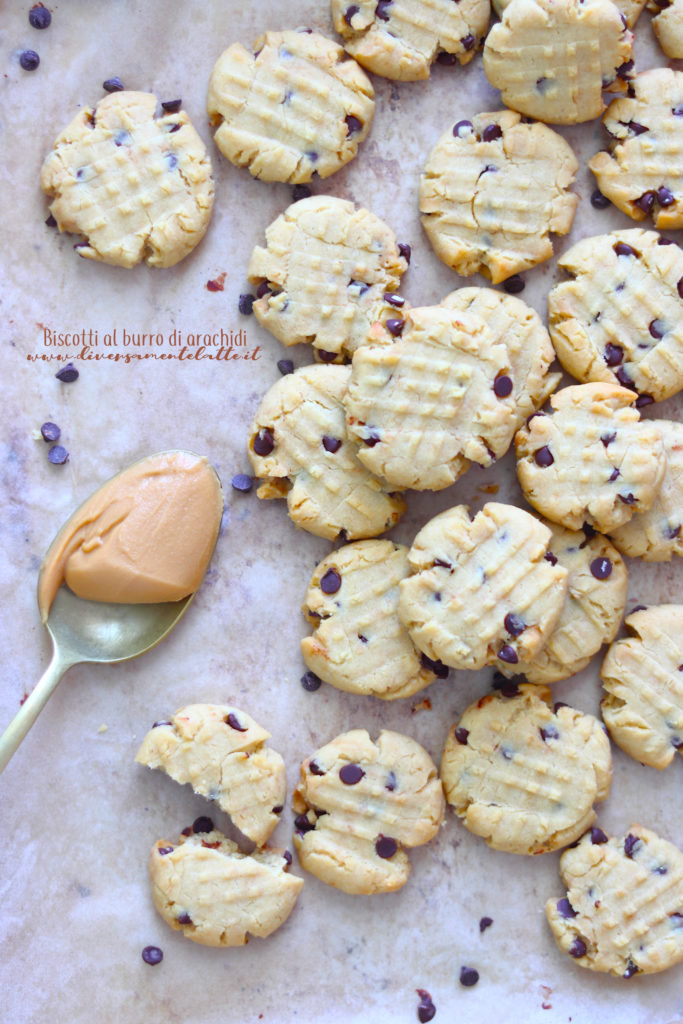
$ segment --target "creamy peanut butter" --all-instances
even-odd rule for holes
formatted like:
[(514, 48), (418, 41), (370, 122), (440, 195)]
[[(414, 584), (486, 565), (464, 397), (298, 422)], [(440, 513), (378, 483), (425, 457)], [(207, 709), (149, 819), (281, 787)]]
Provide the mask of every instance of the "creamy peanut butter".
[(58, 533), (47, 552), (38, 581), (38, 600), (41, 617), (44, 623), (58, 589), (65, 582), (77, 596), (87, 600), (134, 604), (179, 601), (199, 588), (212, 554), (220, 526), (223, 507), (222, 491), (218, 477), (206, 458), (184, 451), (168, 451), (149, 456), (130, 466), (108, 481), (80, 506)]

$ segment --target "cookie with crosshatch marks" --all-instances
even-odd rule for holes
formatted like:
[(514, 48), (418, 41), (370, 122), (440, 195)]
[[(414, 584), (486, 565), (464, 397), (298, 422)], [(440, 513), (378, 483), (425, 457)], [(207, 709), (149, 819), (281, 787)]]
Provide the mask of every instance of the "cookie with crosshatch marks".
[(301, 766), (301, 780), (294, 792), (293, 807), (296, 816), (294, 842), (302, 867), (322, 881), (349, 894), (365, 894), (395, 891), (405, 884), (410, 872), (410, 862), (406, 850), (429, 842), (437, 833), (444, 817), (445, 802), (437, 769), (426, 750), (411, 737), (383, 729), (375, 742), (365, 730), (355, 729), (338, 736), (304, 760)]
[(620, 626), (627, 598), (628, 582), (626, 565), (616, 549), (608, 539), (586, 528), (586, 532), (567, 530), (557, 524), (547, 523), (552, 535), (549, 545), (549, 557), (568, 571), (567, 595), (558, 621), (544, 646), (531, 662), (522, 662), (512, 665), (499, 659), (496, 667), (505, 675), (524, 674), (530, 683), (550, 684), (580, 672), (603, 645), (613, 640)]
[(631, 635), (614, 643), (606, 655), (600, 672), (605, 692), (601, 706), (604, 721), (614, 742), (638, 761), (658, 769), (666, 768), (674, 759), (676, 752), (683, 753), (683, 605), (665, 604), (636, 611), (627, 617), (626, 625)]
[(595, 176), (600, 190), (612, 203), (634, 220), (643, 220), (650, 214), (656, 228), (661, 230), (683, 228), (683, 73), (666, 68), (657, 68), (638, 74), (630, 85), (629, 96), (614, 100), (605, 113), (603, 123), (610, 137), (609, 151), (601, 150), (587, 164)]
[(413, 575), (400, 583), (399, 615), (417, 647), (430, 658), (456, 668), (477, 669), (501, 659), (510, 664), (531, 660), (540, 650), (558, 621), (567, 591), (567, 570), (546, 558), (551, 537), (550, 530), (531, 514), (510, 504), (488, 503), (472, 519), (466, 506), (457, 506), (437, 515), (418, 532), (408, 556)]
[(403, 499), (374, 476), (358, 460), (356, 443), (348, 435), (342, 401), (351, 376), (351, 368), (347, 366), (310, 365), (285, 376), (273, 385), (262, 400), (251, 429), (248, 453), (256, 477), (264, 480), (257, 492), (259, 498), (286, 498), (289, 515), (296, 525), (309, 532), (333, 540), (341, 536), (351, 540), (377, 536), (395, 524), (406, 508)]
[(214, 186), (210, 159), (203, 143), (183, 109), (156, 116), (158, 101), (153, 94), (120, 90), (103, 98), (94, 108), (84, 107), (57, 139), (41, 170), (41, 187), (52, 199), (49, 209), (60, 230), (86, 236), (74, 247), (81, 257), (129, 268), (143, 261), (152, 267), (172, 267), (194, 249), (206, 232), (213, 208)]
[(389, 343), (363, 346), (354, 353), (349, 388), (344, 398), (349, 434), (359, 443), (358, 458), (368, 469), (396, 487), (420, 490), (441, 490), (456, 481), (474, 462), (486, 467), (507, 452), (516, 429), (516, 416), (507, 346), (495, 339), (481, 316), (440, 306), (407, 310), (401, 336)]
[(582, 967), (628, 979), (639, 973), (649, 974), (662, 971), (683, 961), (683, 854), (676, 846), (641, 825), (633, 824), (626, 835), (609, 837), (600, 829), (594, 828), (574, 847), (565, 851), (560, 858), (560, 876), (567, 889), (566, 896), (546, 902), (546, 916), (558, 946)]
[[(646, 0), (619, 0), (614, 4), (623, 15), (629, 28), (633, 28), (646, 5)], [(512, 0), (492, 0), (492, 6), (497, 15), (502, 18), (502, 13)], [(667, 0), (662, 1), (667, 3)]]
[(180, 784), (190, 783), (195, 792), (216, 802), (245, 836), (261, 847), (278, 823), (286, 795), (286, 773), (282, 755), (264, 745), (270, 734), (260, 726), (244, 711), (227, 705), (195, 704), (180, 709), (167, 721), (156, 723), (145, 737), (136, 755), (136, 761), (150, 768), (159, 768)]
[(516, 435), (517, 473), (526, 500), (547, 518), (570, 529), (579, 529), (586, 522), (600, 532), (608, 533), (625, 523), (636, 513), (647, 510), (653, 505), (665, 472), (666, 459), (661, 431), (652, 421), (641, 421), (635, 405), (636, 396), (632, 391), (607, 383), (590, 383), (564, 388), (550, 397), (553, 415), (535, 414)]
[(287, 872), (293, 858), (288, 851), (267, 847), (248, 855), (240, 852), (238, 846), (217, 830), (202, 832), (186, 829), (175, 844), (164, 839), (158, 840), (152, 848), (149, 864), (153, 903), (160, 915), (174, 930), (181, 930), (186, 938), (202, 945), (217, 947), (232, 947), (246, 944), (250, 936), (267, 937), (284, 923), (293, 909), (304, 880)]
[(651, 0), (647, 5), (649, 10), (653, 13), (652, 26), (659, 43), (664, 53), (669, 57), (675, 59), (683, 59), (683, 0)]
[(358, 0), (352, 4), (347, 0), (330, 0), (335, 30), (343, 37), (346, 50), (361, 64), (372, 72), (394, 80), (413, 81), (429, 78), (431, 64), (440, 53), (451, 55), (461, 64), (467, 64), (481, 46), (488, 24), (490, 12), (489, 0), (413, 0)]
[(558, 263), (573, 279), (557, 284), (548, 294), (549, 329), (557, 355), (566, 370), (581, 381), (607, 381), (631, 388), (641, 396), (640, 406), (668, 398), (683, 388), (683, 326), (681, 322), (681, 294), (683, 290), (683, 252), (678, 245), (652, 231), (629, 229), (583, 239), (560, 257)]
[(391, 229), (372, 213), (347, 201), (331, 196), (313, 196), (290, 205), (266, 230), (266, 247), (255, 247), (248, 268), (248, 279), (258, 288), (253, 310), (260, 323), (285, 345), (310, 343), (323, 362), (339, 361), (367, 342), (373, 324), (380, 321), (395, 331), (400, 330), (401, 310), (407, 304), (398, 293), (401, 277), (408, 267), (404, 246), (399, 246)]
[(578, 166), (574, 153), (565, 139), (545, 125), (524, 123), (517, 112), (506, 110), (475, 115), (469, 120), (460, 120), (440, 138), (426, 161), (419, 188), (419, 204), (423, 226), (439, 259), (465, 277), (480, 272), (496, 284), (553, 256), (550, 234), (565, 234), (570, 230), (578, 200), (569, 190)]
[(374, 90), (365, 72), (337, 43), (316, 32), (291, 31), (267, 32), (256, 41), (252, 53), (240, 43), (233, 43), (219, 58), (210, 76), (207, 103), (208, 114), (216, 129), (214, 138), (219, 149), (235, 165), (248, 168), (252, 175), (263, 180), (297, 183), (309, 182), (315, 173), (324, 178), (332, 174), (351, 160), (368, 133), (374, 112)]
[(468, 830), (482, 837), (495, 849), (520, 854), (546, 853), (567, 845), (583, 833), (595, 819), (594, 802), (607, 798), (611, 781), (611, 758), (609, 741), (598, 719), (563, 704), (552, 707), (548, 688), (523, 684), (509, 696), (499, 692), (486, 695), (467, 709), (448, 734), (441, 763), (441, 774), (447, 800)]
[(438, 672), (443, 675), (443, 666), (432, 666), (416, 648), (398, 617), (399, 582), (410, 573), (407, 559), (408, 547), (386, 540), (365, 540), (346, 545), (323, 559), (314, 571), (303, 606), (304, 613), (314, 628), (312, 635), (301, 640), (301, 649), (305, 663), (319, 678), (344, 691), (390, 699), (411, 696), (431, 683)]

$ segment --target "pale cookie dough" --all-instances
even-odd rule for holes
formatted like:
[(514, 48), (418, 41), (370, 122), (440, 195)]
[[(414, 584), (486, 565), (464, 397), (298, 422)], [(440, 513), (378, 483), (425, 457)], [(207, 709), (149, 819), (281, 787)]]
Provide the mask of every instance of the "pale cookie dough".
[(390, 699), (411, 696), (431, 683), (438, 673), (444, 675), (444, 666), (432, 665), (415, 647), (398, 617), (399, 583), (410, 574), (406, 547), (387, 540), (365, 540), (344, 546), (323, 559), (314, 571), (302, 610), (315, 629), (312, 635), (301, 640), (301, 649), (305, 663), (320, 679), (344, 691)]
[[(619, 3), (615, 1), (615, 5), (620, 12), (624, 15), (628, 27), (633, 28), (646, 5), (646, 0), (619, 0)], [(492, 0), (492, 7), (498, 16), (502, 18), (502, 13), (512, 0)]]
[(525, 684), (510, 696), (488, 694), (469, 707), (448, 734), (440, 769), (447, 801), (470, 831), (482, 837), (495, 849), (520, 854), (543, 854), (567, 845), (583, 833), (595, 819), (594, 803), (608, 797), (611, 780), (611, 758), (609, 741), (598, 719), (565, 705), (551, 707), (549, 689)]
[(245, 945), (250, 936), (267, 937), (284, 923), (293, 909), (304, 880), (287, 872), (292, 859), (288, 851), (266, 848), (249, 855), (241, 853), (237, 845), (216, 830), (194, 834), (188, 828), (175, 845), (165, 839), (157, 841), (151, 851), (149, 866), (153, 902), (158, 912), (171, 927), (182, 932), (185, 937), (204, 946), (228, 947)]
[(481, 46), (488, 26), (490, 11), (489, 0), (408, 0), (330, 0), (335, 30), (343, 37), (346, 50), (361, 64), (375, 74), (402, 81), (414, 81), (429, 78), (431, 64), (439, 53), (454, 55), (461, 64), (467, 64)]
[(683, 424), (665, 420), (650, 421), (661, 431), (666, 459), (666, 469), (655, 501), (648, 511), (634, 517), (627, 523), (610, 534), (613, 543), (625, 555), (655, 562), (669, 561), (675, 556), (683, 556)]
[(545, 125), (523, 123), (520, 114), (508, 110), (474, 115), (470, 120), (460, 120), (442, 136), (430, 154), (420, 180), (419, 201), (422, 224), (438, 257), (464, 277), (479, 272), (496, 284), (551, 257), (553, 250), (550, 233), (564, 235), (570, 230), (579, 198), (569, 191), (579, 165), (567, 141)]
[(510, 505), (489, 502), (472, 520), (466, 506), (457, 506), (436, 516), (418, 532), (408, 557), (414, 575), (400, 583), (399, 615), (416, 645), (430, 658), (456, 668), (477, 669), (496, 662), (497, 657), (510, 664), (531, 660), (545, 643), (558, 621), (567, 591), (567, 570), (546, 559), (551, 531), (528, 512)]
[(666, 468), (666, 458), (660, 429), (650, 421), (642, 421), (635, 406), (636, 396), (632, 391), (607, 383), (591, 383), (564, 388), (550, 397), (553, 415), (535, 414), (516, 436), (517, 472), (526, 500), (547, 518), (570, 529), (579, 529), (586, 522), (599, 531), (608, 533), (625, 523), (636, 513), (647, 511), (655, 501)]
[(400, 308), (406, 304), (397, 293), (408, 264), (390, 228), (370, 212), (347, 201), (329, 196), (313, 196), (293, 204), (266, 229), (266, 247), (256, 247), (249, 262), (248, 277), (251, 283), (258, 286), (258, 298), (252, 307), (259, 322), (284, 344), (311, 343), (326, 362), (350, 355), (365, 342), (374, 322), (400, 319)]
[(566, 370), (581, 381), (605, 381), (631, 388), (641, 396), (637, 407), (670, 397), (683, 387), (683, 322), (681, 316), (681, 301), (683, 290), (683, 252), (678, 245), (652, 231), (629, 229), (583, 239), (560, 257), (558, 263), (573, 279), (556, 285), (548, 294), (549, 329), (557, 355)]
[(503, 102), (525, 115), (555, 124), (575, 124), (591, 120), (599, 116), (606, 107), (601, 96), (604, 89), (623, 91), (633, 74), (632, 34), (626, 26), (626, 19), (610, 0), (513, 0), (504, 9), (501, 21), (491, 29), (485, 43), (483, 58), (486, 77), (493, 86), (501, 90)]
[(541, 407), (560, 382), (562, 374), (548, 372), (555, 358), (555, 354), (548, 332), (536, 311), (518, 298), (490, 288), (468, 287), (451, 292), (440, 304), (450, 309), (473, 313), (483, 318), (496, 341), (505, 345), (508, 353), (509, 377), (512, 387), (510, 399), (514, 408), (515, 430), (521, 427), (530, 414)]
[(628, 979), (639, 973), (656, 973), (683, 961), (683, 855), (677, 847), (642, 826), (633, 824), (625, 837), (609, 837), (597, 827), (585, 835), (577, 846), (564, 852), (560, 859), (560, 874), (567, 891), (566, 897), (546, 903), (546, 916), (558, 946), (582, 967)]
[(674, 759), (675, 753), (683, 754), (683, 605), (666, 604), (633, 612), (625, 621), (632, 636), (618, 641), (611, 646), (601, 668), (601, 677), (605, 691), (601, 706), (603, 718), (613, 741), (638, 761), (658, 769), (666, 768)]
[(374, 112), (374, 92), (371, 82), (360, 66), (348, 57), (341, 46), (317, 33), (302, 31), (267, 32), (255, 42), (253, 52), (236, 42), (222, 53), (212, 71), (208, 88), (207, 110), (215, 131), (215, 144), (234, 165), (248, 168), (252, 175), (263, 180), (297, 183), (309, 182), (315, 173), (324, 178), (332, 174), (351, 160), (368, 133)]
[(204, 145), (184, 110), (156, 116), (157, 98), (149, 93), (120, 91), (106, 96), (94, 108), (84, 107), (58, 137), (41, 170), (41, 187), (53, 200), (49, 208), (60, 230), (84, 235), (86, 239), (75, 246), (79, 256), (129, 268), (143, 261), (154, 267), (171, 267), (188, 255), (204, 236), (212, 213), (214, 194), (211, 163)]
[(629, 96), (613, 100), (602, 120), (611, 138), (609, 151), (600, 150), (587, 164), (595, 175), (600, 191), (617, 207), (633, 219), (640, 221), (651, 215), (655, 227), (663, 230), (683, 227), (683, 73), (666, 68), (656, 68), (637, 75), (630, 85)]
[(358, 539), (376, 536), (395, 525), (405, 509), (404, 501), (369, 472), (357, 458), (357, 444), (348, 436), (342, 400), (351, 376), (351, 367), (311, 365), (284, 376), (269, 390), (262, 401), (251, 429), (248, 451), (255, 475), (265, 481), (258, 489), (259, 498), (286, 498), (289, 514), (296, 525), (309, 532), (330, 539)]
[(358, 458), (371, 471), (396, 487), (438, 491), (453, 484), (474, 462), (487, 467), (509, 449), (516, 427), (516, 412), (507, 347), (495, 339), (482, 318), (476, 314), (435, 306), (409, 310), (405, 315), (401, 336), (391, 344), (363, 346), (354, 353), (350, 384), (344, 399), (349, 435), (359, 443)]
[(499, 660), (496, 667), (506, 676), (524, 674), (529, 683), (550, 684), (581, 672), (603, 645), (613, 640), (620, 626), (627, 598), (628, 580), (626, 567), (618, 552), (607, 539), (587, 529), (586, 533), (567, 530), (555, 524), (548, 523), (552, 536), (549, 546), (549, 556), (568, 571), (568, 592), (559, 620), (542, 650), (531, 662), (512, 665)]
[(683, 59), (683, 0), (651, 0), (647, 5), (649, 10), (653, 12), (652, 26), (662, 50), (669, 57), (675, 59)]
[(294, 842), (302, 867), (322, 881), (349, 894), (368, 894), (394, 891), (406, 884), (410, 871), (410, 862), (405, 849), (425, 844), (436, 835), (443, 821), (445, 804), (437, 769), (427, 752), (412, 738), (385, 729), (374, 742), (365, 730), (357, 729), (338, 736), (301, 764), (301, 781), (294, 791), (293, 807), (296, 814)]
[(286, 789), (286, 773), (283, 759), (280, 754), (264, 745), (270, 734), (243, 711), (227, 705), (196, 704), (181, 708), (169, 721), (159, 722), (147, 733), (136, 755), (136, 762), (151, 768), (159, 768), (180, 784), (190, 783), (195, 792), (216, 802), (245, 836), (259, 846), (263, 845), (277, 824), (285, 801)]

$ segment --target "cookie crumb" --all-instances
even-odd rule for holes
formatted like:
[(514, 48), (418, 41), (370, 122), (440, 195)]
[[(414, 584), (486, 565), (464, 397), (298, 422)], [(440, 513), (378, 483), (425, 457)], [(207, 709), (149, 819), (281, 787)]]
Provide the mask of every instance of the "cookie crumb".
[(98, 734), (102, 734), (108, 731), (108, 726), (104, 723), (99, 726), (97, 730)]

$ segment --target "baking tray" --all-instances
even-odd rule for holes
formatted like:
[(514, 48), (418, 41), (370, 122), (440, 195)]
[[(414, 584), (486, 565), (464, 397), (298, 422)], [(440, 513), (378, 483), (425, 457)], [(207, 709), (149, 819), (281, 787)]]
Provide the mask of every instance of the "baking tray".
[[(41, 33), (28, 27), (28, 1), (0, 4), (3, 218), (7, 232), (2, 310), (3, 366), (0, 465), (0, 618), (3, 641), (0, 723), (8, 722), (46, 664), (50, 653), (34, 600), (38, 567), (52, 534), (75, 506), (116, 470), (153, 451), (185, 446), (208, 455), (222, 478), (227, 499), (222, 534), (210, 571), (188, 615), (164, 643), (141, 659), (114, 667), (72, 668), (2, 777), (0, 1018), (8, 1024), (143, 1021), (147, 1024), (317, 1021), (321, 1024), (416, 1021), (417, 987), (430, 991), (440, 1021), (591, 1023), (596, 1019), (643, 1024), (682, 1024), (681, 969), (626, 981), (581, 970), (558, 951), (544, 919), (545, 899), (561, 892), (557, 854), (528, 858), (494, 852), (465, 829), (450, 811), (437, 839), (412, 853), (412, 875), (398, 894), (348, 897), (309, 876), (289, 922), (267, 940), (252, 939), (245, 948), (217, 950), (196, 946), (166, 926), (153, 910), (145, 865), (154, 839), (172, 838), (208, 807), (186, 788), (133, 764), (137, 746), (151, 723), (191, 701), (234, 702), (272, 731), (271, 744), (286, 757), (290, 795), (301, 759), (338, 733), (353, 727), (396, 729), (417, 738), (438, 762), (448, 727), (469, 703), (491, 689), (492, 671), (454, 673), (414, 698), (391, 702), (353, 696), (324, 685), (314, 694), (302, 690), (299, 639), (308, 630), (299, 610), (312, 569), (331, 544), (293, 528), (282, 502), (263, 502), (230, 489), (231, 476), (249, 469), (245, 449), (249, 424), (263, 394), (279, 377), (275, 362), (287, 354), (300, 366), (311, 358), (304, 347), (288, 351), (236, 307), (251, 250), (263, 241), (265, 227), (291, 202), (291, 186), (260, 183), (227, 163), (213, 145), (205, 111), (207, 79), (216, 57), (234, 40), (250, 45), (263, 30), (305, 26), (333, 35), (326, 0), (259, 3), (65, 0), (52, 6), (53, 26)], [(154, 91), (160, 99), (180, 97), (213, 156), (216, 208), (207, 236), (194, 253), (173, 269), (128, 271), (78, 259), (71, 237), (47, 229), (38, 172), (55, 136), (82, 107), (101, 98), (101, 82), (117, 74), (129, 88)], [(457, 119), (501, 107), (477, 57), (467, 68), (436, 66), (429, 81), (403, 85), (374, 77), (377, 105), (373, 128), (356, 161), (313, 189), (361, 203), (388, 222), (414, 253), (402, 290), (412, 305), (431, 304), (465, 283), (435, 258), (418, 222), (417, 189), (421, 166), (438, 137)], [(78, 362), (80, 379), (69, 386), (55, 380), (56, 364), (27, 358), (45, 352), (44, 329), (106, 332), (243, 332), (245, 359), (225, 361)], [(636, 820), (681, 845), (681, 760), (662, 773), (640, 765), (615, 748), (612, 794), (599, 808), (600, 826), (621, 833)], [(426, 519), (461, 501), (478, 508), (489, 498), (522, 503), (510, 454), (494, 469), (473, 468), (447, 492), (408, 495), (408, 512), (391, 536), (408, 543)], [(571, 235), (556, 242), (557, 254), (585, 235), (634, 225), (616, 210), (596, 211), (588, 201), (595, 184), (585, 163), (605, 139), (599, 121), (561, 131), (581, 162), (575, 188), (581, 200)], [(680, 599), (680, 566), (630, 563), (629, 606)], [(600, 692), (597, 657), (582, 674), (553, 686), (554, 697), (597, 714)], [(544, 315), (547, 289), (562, 276), (552, 260), (527, 273), (523, 298)], [(51, 466), (35, 431), (45, 419), (59, 422), (71, 459), (63, 466)], [(645, 13), (637, 28), (637, 69), (664, 64)], [(40, 52), (41, 67), (31, 74), (19, 69), (18, 54), (28, 46)], [(288, 805), (272, 842), (291, 846), (291, 811)], [(680, 402), (674, 398), (643, 413), (680, 419)], [(149, 968), (139, 954), (150, 943), (164, 949), (163, 964)], [(461, 965), (477, 967), (481, 981), (467, 990), (457, 981)], [(207, 290), (209, 281), (223, 281), (223, 291)], [(483, 915), (494, 924), (480, 935)]]

